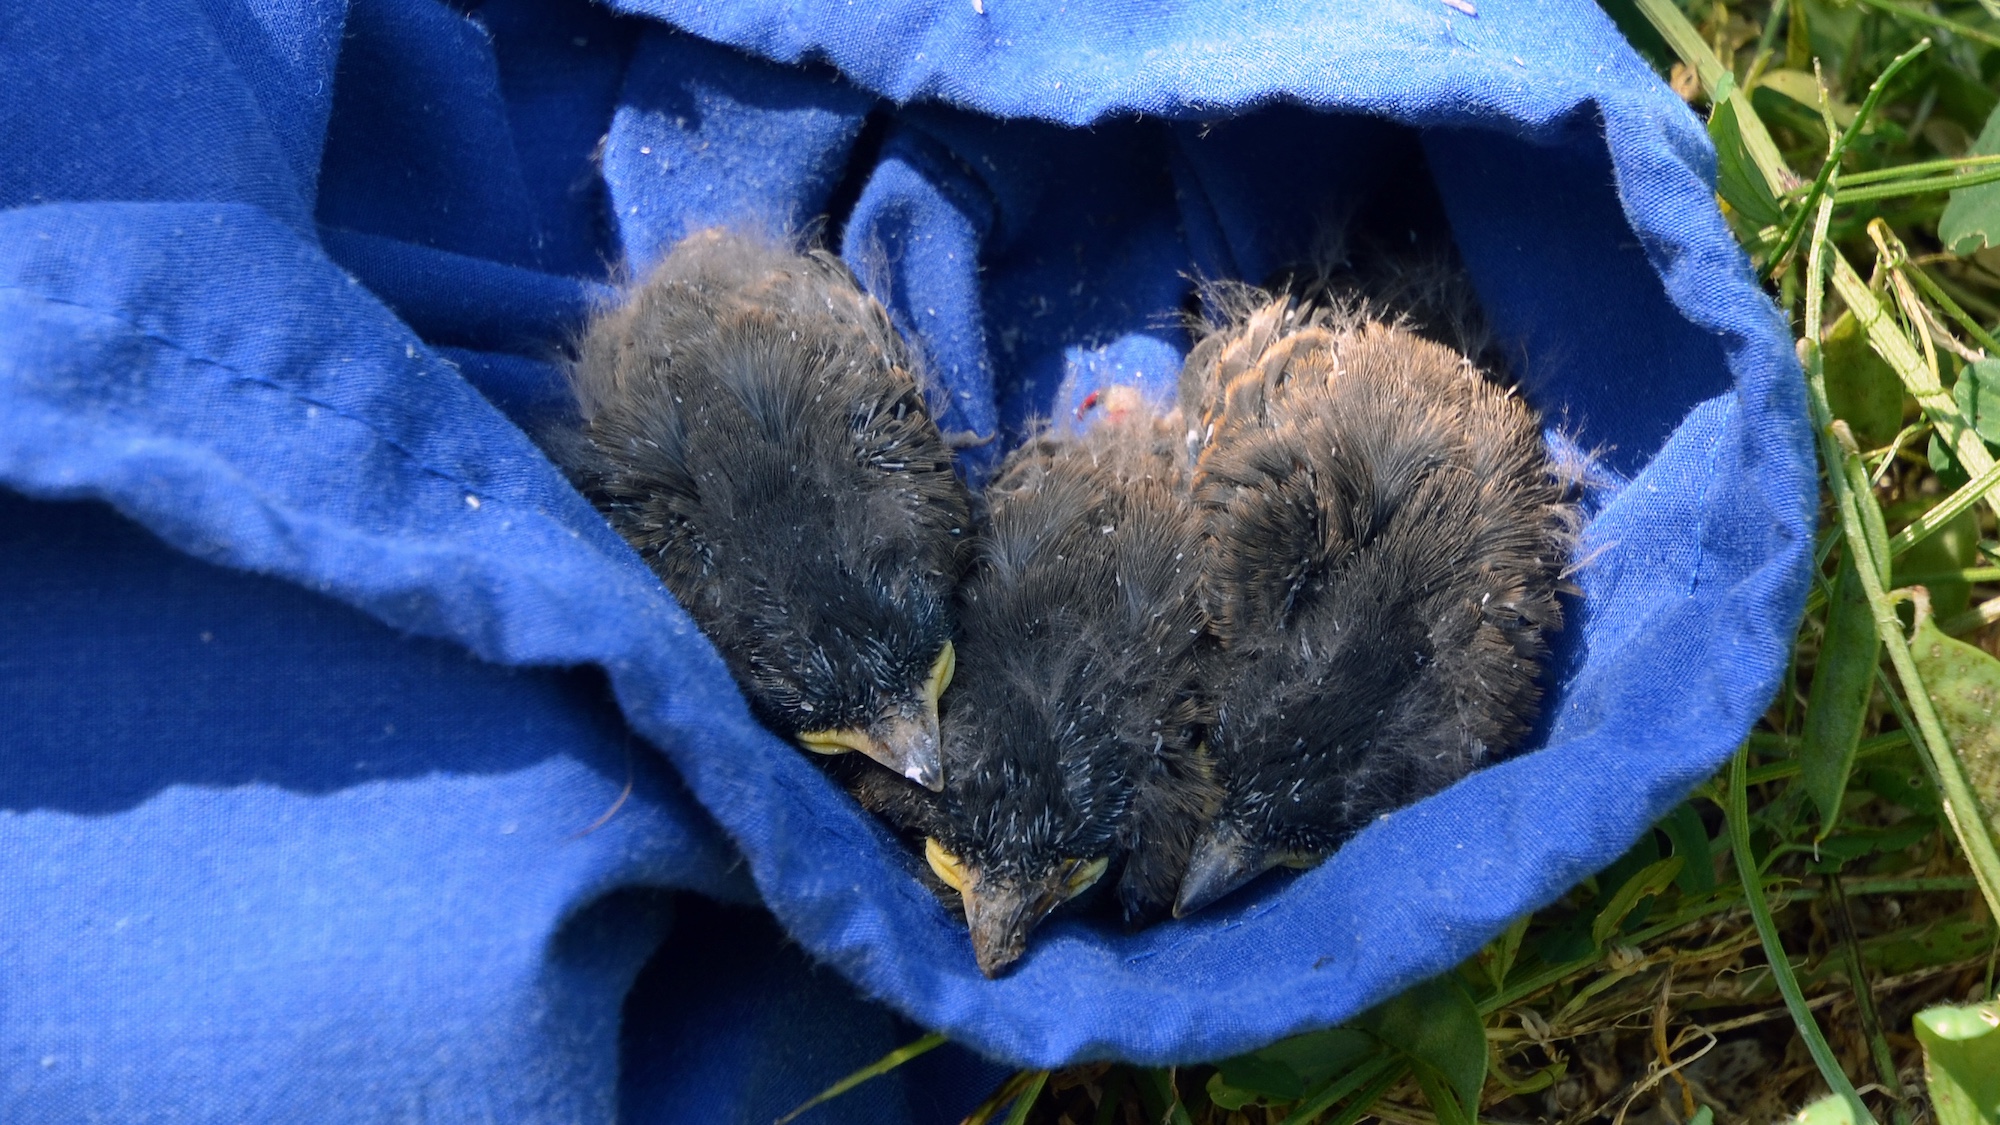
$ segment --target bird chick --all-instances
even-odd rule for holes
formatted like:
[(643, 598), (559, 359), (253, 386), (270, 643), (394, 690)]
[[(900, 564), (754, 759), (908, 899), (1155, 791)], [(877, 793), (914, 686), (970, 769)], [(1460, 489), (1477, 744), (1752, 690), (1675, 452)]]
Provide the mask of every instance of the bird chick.
[(623, 306), (590, 324), (571, 372), (582, 427), (550, 445), (581, 488), (634, 547), (718, 648), (762, 723), (817, 753), (861, 752), (897, 774), (935, 790), (943, 784), (936, 706), (953, 672), (954, 589), (969, 558), (970, 501), (926, 407), (910, 355), (879, 304), (864, 294), (837, 259), (822, 251), (801, 254), (744, 236), (709, 229), (683, 239)]
[(1193, 853), (1173, 910), (1178, 917), (1198, 909), (1275, 865), (1311, 866), (1377, 816), (1436, 791), (1519, 744), (1537, 714), (1547, 633), (1562, 625), (1557, 593), (1576, 522), (1567, 484), (1545, 450), (1534, 411), (1469, 357), (1417, 333), (1409, 322), (1384, 322), (1359, 299), (1313, 304), (1253, 291), (1236, 295), (1239, 312), (1192, 350), (1181, 379), (1197, 498), (1205, 517), (1203, 597), (1223, 652), (1211, 687), (1218, 706), (1208, 740), (1224, 795)]
[(1196, 588), (1200, 524), (1185, 494), (1177, 443), (1180, 428), (1124, 401), (1130, 389), (1106, 395), (1104, 417), (1078, 433), (1048, 433), (1014, 452), (986, 492), (987, 514), (976, 561), (960, 592), (960, 656), (964, 674), (944, 702), (943, 733), (948, 786), (940, 796), (877, 784), (861, 800), (922, 837), (931, 871), (960, 896), (979, 969), (993, 978), (1023, 955), (1030, 931), (1053, 910), (1086, 890), (1122, 859), (1117, 893), (1129, 920), (1168, 909), (1190, 846), (1215, 796), (1198, 739), (1206, 715), (1199, 694), (1205, 634)]

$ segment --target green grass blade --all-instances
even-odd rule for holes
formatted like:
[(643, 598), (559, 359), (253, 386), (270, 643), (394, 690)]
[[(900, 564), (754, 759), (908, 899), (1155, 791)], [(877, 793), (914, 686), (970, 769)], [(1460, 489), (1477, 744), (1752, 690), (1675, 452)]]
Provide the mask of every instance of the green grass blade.
[(1891, 556), (1900, 555), (1943, 528), (1983, 499), (1987, 499), (2000, 482), (2000, 462), (1992, 462), (1969, 481), (1890, 539), (1888, 545)]
[(841, 1095), (863, 1083), (887, 1073), (906, 1062), (947, 1042), (947, 1037), (940, 1033), (932, 1033), (890, 1052), (877, 1061), (855, 1071), (775, 1121), (773, 1125), (785, 1125), (809, 1109)]
[(1747, 742), (1733, 759), (1728, 790), (1727, 822), (1732, 843), (1732, 856), (1745, 892), (1747, 902), (1775, 981), (1796, 1026), (1822, 1076), (1831, 1090), (1848, 1104), (1856, 1123), (1874, 1120), (1832, 1052), (1806, 1002), (1780, 940), (1762, 885), (1751, 845), (1746, 787), (1748, 750)]
[(1129, 1081), (1121, 1080), (1121, 1071), (1114, 1069), (1106, 1075), (1096, 1113), (1090, 1125), (1113, 1125), (1125, 1092), (1131, 1085)]
[[(1995, 466), (1994, 459), (1950, 395), (1940, 383), (1919, 352), (1843, 254), (1829, 249), (1832, 286), (1867, 332), (1871, 347), (1891, 366), (1934, 425), (1940, 439), (1953, 449), (1968, 472), (1976, 477)], [(2000, 514), (2000, 495), (1987, 495), (1988, 503)], [(1815, 420), (1822, 426), (1831, 423), (1829, 418)], [(1815, 333), (1810, 342), (1818, 341)]]
[(1855, 118), (1832, 142), (1827, 156), (1784, 234), (1767, 257), (1763, 273), (1766, 279), (1790, 253), (1804, 229), (1807, 219), (1815, 212), (1820, 200), (1830, 189), (1846, 151), (1872, 117), (1892, 79), (1931, 45), (1930, 39), (1924, 39), (1892, 61), (1874, 81)]
[(1940, 622), (1941, 632), (1954, 637), (1965, 635), (2000, 620), (2000, 596), (1970, 608), (1966, 612)]
[(1431, 1068), (1417, 1064), (1414, 1069), (1419, 1088), (1441, 1125), (1477, 1125), (1476, 1102), (1470, 1111), (1464, 1107), (1449, 1082)]
[(1309, 1125), (1342, 1099), (1354, 1094), (1354, 1100), (1348, 1108), (1325, 1125), (1351, 1125), (1392, 1085), (1407, 1073), (1409, 1063), (1401, 1058), (1387, 1053), (1371, 1062), (1358, 1067), (1302, 1103), (1284, 1119), (1281, 1125)]
[(1974, 583), (1987, 583), (2000, 581), (2000, 566), (1962, 568), (1957, 570), (1897, 575), (1896, 586), (1930, 585), (1937, 582)]
[(1919, 23), (1940, 28), (1966, 39), (1991, 46), (2000, 46), (2000, 35), (1914, 7), (1890, 0), (1860, 0), (1861, 4)]
[(1842, 205), (1877, 201), (1938, 192), (1946, 192), (2000, 181), (2000, 169), (1989, 169), (1980, 172), (1961, 175), (1932, 177), (1902, 182), (1895, 182), (1851, 189), (1844, 189), (1836, 194), (1836, 203)]
[(2000, 355), (2000, 340), (1989, 333), (1949, 295), (1927, 271), (1912, 262), (1907, 267), (1910, 278), (1930, 299), (1936, 303), (1980, 346), (1991, 354)]
[(1030, 1111), (1040, 1095), (1050, 1076), (1050, 1072), (1045, 1069), (1034, 1074), (1023, 1091), (1018, 1095), (1004, 1125), (1025, 1125)]
[[(1876, 619), (1877, 628), (1907, 699), (1908, 713), (1917, 726), (1918, 741), (1940, 790), (1945, 814), (1967, 858), (1989, 908), (2000, 915), (2000, 855), (1964, 768), (1952, 751), (1877, 568), (1860, 508), (1877, 504), (1872, 492), (1857, 492), (1844, 465), (1849, 458), (1858, 466), (1859, 456), (1843, 449), (1831, 436), (1831, 425), (1822, 425), (1821, 452), (1830, 467), (1826, 475), (1834, 495), (1849, 550), (1856, 554), (1856, 573), (1860, 576)], [(1825, 418), (1826, 408), (1823, 377), (1817, 348), (1811, 345), (1819, 311), (1816, 279), (1808, 288), (1806, 368), (1809, 398), (1816, 420)], [(1822, 204), (1822, 232), (1815, 235), (1814, 257), (1818, 258), (1828, 204)]]
[(1843, 883), (1837, 874), (1825, 880), (1831, 897), (1833, 909), (1828, 913), (1842, 949), (1856, 1009), (1876, 1072), (1877, 1082), (1897, 1103), (1894, 1115), (1898, 1121), (1908, 1120), (1908, 1109), (1893, 1052), (1886, 1039), (1866, 967), (1864, 955), (1856, 934), (1851, 910)]
[(1140, 1068), (1133, 1071), (1136, 1086), (1141, 1102), (1142, 1116), (1161, 1125), (1192, 1125), (1192, 1120), (1180, 1097), (1173, 1068)]
[[(1857, 761), (1887, 753), (1914, 744), (1907, 730), (1898, 729), (1861, 741), (1854, 756)], [(1750, 775), (1750, 784), (1757, 785), (1800, 775), (1802, 771), (1800, 761), (1779, 761), (1754, 768)], [(1798, 741), (1757, 734), (1752, 734), (1753, 749), (1781, 748), (1788, 752), (1795, 752)]]
[[(1857, 568), (1877, 620), (1877, 628), (1907, 699), (1907, 713), (1917, 726), (1918, 741), (1940, 790), (1945, 815), (1959, 841), (1990, 910), (2000, 915), (2000, 852), (1985, 821), (1984, 812), (1963, 765), (1952, 750), (1910, 646), (1903, 634), (1892, 603), (1869, 559), (1857, 558)], [(1844, 472), (1832, 471), (1827, 474), (1834, 487), (1836, 503), (1849, 539), (1849, 549), (1861, 554), (1867, 550), (1859, 507), (1876, 503), (1872, 493), (1857, 494), (1848, 486)], [(1823, 404), (1823, 388), (1818, 388), (1817, 354), (1809, 347), (1808, 384)], [(1837, 447), (1830, 457), (1843, 456)], [(1900, 703), (1891, 695), (1892, 706)]]
[(1745, 149), (1774, 197), (1788, 191), (1796, 178), (1785, 163), (1767, 129), (1750, 104), (1748, 97), (1738, 88), (1733, 73), (1725, 66), (1672, 0), (1634, 0), (1636, 6), (1682, 60), (1694, 69), (1712, 104), (1736, 100), (1735, 115)]
[[(1872, 170), (1840, 173), (1842, 182), (1850, 188), (1866, 185), (1921, 177), (1941, 173), (1966, 171), (2000, 165), (2000, 155), (1974, 155), (1919, 162)], [(1810, 185), (1802, 185), (1786, 195), (1788, 201), (1804, 195)]]
[(1591, 926), (1594, 945), (1601, 947), (1617, 935), (1625, 920), (1641, 899), (1659, 894), (1676, 879), (1687, 861), (1683, 855), (1674, 855), (1651, 864), (1632, 875), (1608, 900)]
[(1733, 75), (1723, 64), (1697, 30), (1671, 0), (1636, 0), (1636, 6), (1683, 62), (1695, 69), (1697, 78), (1712, 97), (1719, 97), (1735, 85)]

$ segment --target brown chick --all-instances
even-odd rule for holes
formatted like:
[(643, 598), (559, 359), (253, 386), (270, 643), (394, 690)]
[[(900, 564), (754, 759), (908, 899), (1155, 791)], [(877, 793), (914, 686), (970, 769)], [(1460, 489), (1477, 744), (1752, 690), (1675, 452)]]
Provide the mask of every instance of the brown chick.
[(1176, 900), (1177, 916), (1199, 909), (1273, 866), (1316, 864), (1372, 819), (1438, 790), (1517, 746), (1537, 716), (1548, 633), (1563, 621), (1557, 593), (1576, 522), (1566, 483), (1544, 448), (1534, 411), (1468, 356), (1376, 315), (1360, 299), (1313, 303), (1249, 290), (1235, 295), (1236, 313), (1193, 349), (1181, 380), (1197, 499), (1206, 520), (1203, 596), (1223, 651), (1212, 686), (1218, 709), (1208, 740), (1224, 795), (1197, 845)]

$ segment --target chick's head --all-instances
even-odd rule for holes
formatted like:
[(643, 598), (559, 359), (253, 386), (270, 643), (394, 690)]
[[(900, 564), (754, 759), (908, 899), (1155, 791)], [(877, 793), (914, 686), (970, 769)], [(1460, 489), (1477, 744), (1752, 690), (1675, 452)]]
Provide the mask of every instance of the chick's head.
[(1170, 737), (1181, 739), (1134, 697), (1135, 681), (1126, 657), (1096, 647), (1084, 622), (1053, 605), (1040, 643), (1017, 637), (999, 646), (980, 636), (967, 638), (968, 675), (946, 706), (943, 731), (948, 783), (926, 852), (940, 878), (959, 890), (981, 971), (995, 975), (1023, 954), (1032, 929), (1054, 909), (1092, 887), (1130, 843), (1132, 807), (1153, 747)]

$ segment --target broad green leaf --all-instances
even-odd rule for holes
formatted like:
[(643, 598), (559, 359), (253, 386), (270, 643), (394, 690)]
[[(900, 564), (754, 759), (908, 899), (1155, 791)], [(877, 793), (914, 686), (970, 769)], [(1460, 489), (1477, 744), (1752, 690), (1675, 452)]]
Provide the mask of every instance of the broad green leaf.
[[(1979, 131), (1996, 105), (2000, 105), (2000, 92), (1996, 92), (1991, 81), (1983, 79), (1977, 69), (1966, 71), (1945, 61), (1934, 60), (1924, 77), (1936, 90), (1935, 115), (1946, 118), (1963, 128), (1968, 138)], [(1980, 0), (1999, 19), (2000, 12), (1994, 12), (1993, 0)]]
[[(1985, 248), (2000, 246), (2000, 181), (1952, 191), (1938, 224), (1939, 240), (1954, 253), (1964, 257)], [(1970, 155), (2000, 155), (2000, 106), (1996, 106), (1989, 115)]]
[(1791, 1121), (1796, 1125), (1855, 1125), (1852, 1109), (1848, 1101), (1840, 1094), (1831, 1094), (1805, 1106)]
[(1252, 1100), (1295, 1101), (1335, 1076), (1353, 1068), (1378, 1050), (1376, 1040), (1365, 1032), (1349, 1028), (1336, 1028), (1293, 1036), (1259, 1050), (1220, 1061), (1216, 1078), (1229, 1092), (1228, 1097), (1238, 1103), (1231, 1105), (1216, 1096), (1216, 1081), (1210, 1083), (1211, 1097), (1226, 1108), (1236, 1109)]
[(1873, 855), (1900, 851), (1928, 837), (1936, 828), (1935, 822), (1927, 818), (1913, 818), (1886, 828), (1867, 829), (1843, 833), (1820, 840), (1815, 845), (1816, 852), (1827, 859), (1844, 863)]
[(2000, 717), (2000, 661), (1978, 648), (1944, 635), (1930, 615), (1922, 615), (1911, 643), (1912, 655), (1939, 722), (1991, 827), (2000, 817)]
[(1874, 351), (1863, 328), (1851, 313), (1843, 313), (1826, 333), (1822, 349), (1828, 400), (1834, 416), (1847, 422), (1864, 448), (1879, 448), (1890, 444), (1902, 426), (1905, 391), (1893, 368)]
[(1808, 48), (1805, 59), (1818, 58), (1829, 74), (1843, 73), (1848, 54), (1857, 47), (1857, 33), (1865, 10), (1858, 5), (1832, 0), (1807, 0), (1800, 6), (1807, 18)]
[(1442, 1075), (1429, 1066), (1417, 1064), (1413, 1069), (1420, 1089), (1441, 1125), (1474, 1125), (1475, 1113), (1468, 1113), (1463, 1103)]
[(1674, 881), (1684, 893), (1697, 894), (1715, 890), (1714, 857), (1710, 836), (1692, 802), (1684, 802), (1658, 824), (1658, 828), (1666, 834), (1672, 843), (1674, 855), (1682, 857), (1685, 862)]
[(1248, 1105), (1295, 1101), (1303, 1097), (1306, 1088), (1295, 1073), (1283, 1065), (1262, 1059), (1253, 1054), (1224, 1061), (1205, 1086), (1211, 1101), (1225, 1109), (1238, 1110)]
[[(1992, 948), (1993, 934), (1985, 920), (1960, 919), (1938, 921), (1919, 927), (1903, 927), (1863, 942), (1864, 961), (1872, 974), (1891, 975), (1983, 957)], [(1827, 975), (1837, 975), (1842, 969), (1828, 965)]]
[(1717, 151), (1717, 193), (1754, 228), (1784, 224), (1785, 218), (1764, 177), (1753, 161), (1748, 149), (1739, 117), (1746, 100), (1731, 97), (1717, 103), (1710, 117), (1709, 132)]
[(1937, 1125), (1988, 1125), (2000, 1119), (2000, 1006), (1987, 1004), (1967, 1007), (1937, 1007), (1918, 1012), (1913, 1020), (1914, 1030), (1924, 1050), (1927, 1085)]
[(1864, 785), (1876, 795), (1912, 811), (1935, 818), (1941, 811), (1941, 803), (1935, 788), (1924, 774), (1921, 766), (1913, 758), (1895, 762), (1872, 765), (1859, 772)]
[(1945, 489), (1954, 490), (1964, 485), (1970, 478), (1970, 474), (1962, 465), (1956, 452), (1934, 432), (1929, 439), (1927, 451), (1928, 464)]
[(1253, 1091), (1232, 1086), (1225, 1082), (1223, 1074), (1219, 1071), (1209, 1077), (1205, 1089), (1210, 1102), (1224, 1110), (1237, 1111), (1249, 1106), (1263, 1104), (1263, 1096)]
[(1594, 922), (1592, 928), (1593, 941), (1600, 947), (1618, 932), (1627, 917), (1643, 898), (1658, 894), (1674, 881), (1686, 862), (1683, 855), (1674, 855), (1647, 866), (1629, 878), (1607, 902)]
[(1802, 777), (1807, 790), (1819, 810), (1822, 838), (1834, 829), (1875, 682), (1881, 646), (1873, 611), (1854, 565), (1852, 551), (1842, 557), (1829, 606), (1826, 631), (1808, 697), (1801, 753)]
[(1264, 1049), (1263, 1055), (1290, 1068), (1308, 1089), (1319, 1087), (1337, 1075), (1352, 1069), (1374, 1052), (1374, 1043), (1367, 1034), (1352, 1028), (1342, 1027), (1290, 1037)]
[(1368, 1031), (1379, 1040), (1440, 1075), (1458, 1097), (1461, 1105), (1476, 1106), (1486, 1073), (1488, 1054), (1483, 1024), (1475, 1005), (1449, 975), (1419, 984), (1354, 1021), (1352, 1026)]
[[(1897, 575), (1934, 575), (1957, 571), (1977, 564), (1978, 527), (1976, 511), (1968, 509), (1917, 544), (1894, 561), (1892, 570)], [(1930, 578), (1926, 582), (1934, 615), (1940, 618), (1949, 618), (1964, 611), (1969, 606), (1971, 586), (1960, 580)], [(1895, 584), (1902, 585), (1905, 581), (1899, 577)]]
[(1968, 365), (1960, 374), (1954, 389), (1954, 398), (1982, 438), (1992, 444), (2000, 445), (2000, 358), (1989, 357)]

